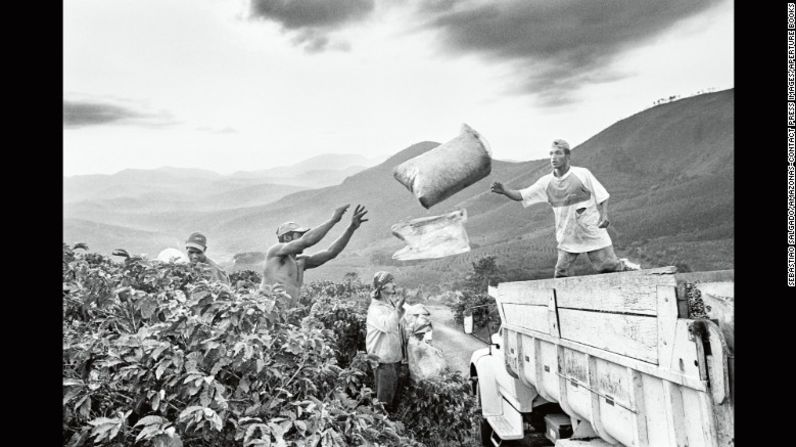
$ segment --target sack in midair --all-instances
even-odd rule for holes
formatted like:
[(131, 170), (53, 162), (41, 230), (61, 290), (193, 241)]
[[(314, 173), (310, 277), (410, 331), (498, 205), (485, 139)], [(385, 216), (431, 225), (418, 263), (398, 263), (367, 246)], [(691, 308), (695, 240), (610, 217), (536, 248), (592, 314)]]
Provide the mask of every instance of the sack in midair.
[(469, 240), (464, 225), (467, 219), (466, 209), (461, 209), (444, 215), (419, 218), (394, 224), (391, 228), (393, 235), (405, 242), (407, 246), (397, 251), (392, 255), (392, 259), (401, 260), (431, 259), (454, 255), (470, 251)]
[(491, 171), (491, 155), (488, 144), (482, 136), (464, 123), (461, 132), (457, 137), (435, 148), (402, 163), (394, 169), (393, 174), (395, 178), (416, 196), (422, 206), (427, 209), (445, 199), (489, 175)]

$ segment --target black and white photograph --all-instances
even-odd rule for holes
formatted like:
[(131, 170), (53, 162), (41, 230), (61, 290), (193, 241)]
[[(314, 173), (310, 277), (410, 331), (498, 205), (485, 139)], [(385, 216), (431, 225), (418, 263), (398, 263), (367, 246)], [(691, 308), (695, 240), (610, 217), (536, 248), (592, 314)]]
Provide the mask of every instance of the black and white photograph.
[[(730, 0), (70, 0), (62, 3), (63, 446), (465, 447), (735, 447), (735, 46), (736, 5)], [(779, 193), (790, 231), (769, 279), (793, 287), (793, 156), (796, 98), (782, 94), (782, 135), (788, 142), (775, 172), (790, 189)], [(781, 20), (781, 77), (796, 86), (796, 5), (782, 3)], [(769, 231), (786, 235), (785, 223)]]

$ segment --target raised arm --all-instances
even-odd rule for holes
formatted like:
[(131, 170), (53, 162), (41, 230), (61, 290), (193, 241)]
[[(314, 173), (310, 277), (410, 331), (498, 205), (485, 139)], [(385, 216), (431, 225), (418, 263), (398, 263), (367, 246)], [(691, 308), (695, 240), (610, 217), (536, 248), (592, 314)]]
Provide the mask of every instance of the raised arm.
[(315, 268), (323, 264), (336, 257), (345, 247), (349, 241), (355, 230), (359, 228), (360, 224), (368, 220), (363, 218), (367, 211), (364, 206), (357, 205), (350, 223), (342, 235), (335, 240), (327, 249), (305, 257), (305, 269)]
[(347, 204), (336, 209), (330, 219), (322, 224), (306, 232), (299, 238), (290, 242), (275, 244), (269, 251), (268, 256), (283, 256), (300, 253), (306, 249), (318, 243), (336, 223), (340, 221), (343, 215), (351, 205)]
[(516, 190), (505, 188), (501, 182), (494, 182), (491, 186), (491, 190), (492, 192), (504, 195), (510, 199), (516, 201), (521, 201), (522, 199), (520, 192)]

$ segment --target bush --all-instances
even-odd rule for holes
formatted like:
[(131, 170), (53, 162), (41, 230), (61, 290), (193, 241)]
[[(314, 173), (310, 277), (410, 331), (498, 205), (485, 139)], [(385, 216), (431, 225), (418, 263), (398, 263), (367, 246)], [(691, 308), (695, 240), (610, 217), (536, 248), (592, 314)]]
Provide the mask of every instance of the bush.
[(392, 422), (380, 408), (373, 405), (373, 393), (361, 383), (368, 373), (360, 363), (345, 369), (337, 365), (334, 332), (312, 317), (302, 319), (300, 326), (289, 322), (296, 312), (284, 309), (288, 296), (234, 289), (202, 279), (202, 273), (187, 265), (164, 264), (139, 260), (120, 264), (76, 253), (64, 246), (64, 400), (64, 437), (70, 446), (95, 444), (128, 445), (141, 441), (158, 446), (198, 445), (362, 445), (378, 443), (385, 445), (419, 445), (398, 423)]
[[(257, 275), (241, 274), (230, 286), (209, 281), (204, 272), (187, 264), (169, 264), (127, 257), (122, 263), (63, 245), (63, 435), (67, 445), (242, 446), (347, 446), (351, 445), (420, 446), (423, 439), (436, 446), (463, 442), (470, 427), (467, 416), (473, 409), (473, 397), (463, 393), (467, 381), (458, 376), (443, 384), (410, 386), (405, 393), (418, 399), (405, 399), (404, 423), (387, 415), (371, 390), (373, 359), (362, 352), (365, 314), (361, 306), (328, 296), (313, 296), (313, 307), (288, 308), (288, 295), (259, 290)], [(459, 422), (439, 430), (435, 424), (444, 415)], [(434, 392), (436, 399), (418, 398)]]
[(500, 318), (495, 299), (487, 294), (480, 294), (464, 291), (459, 301), (448, 305), (452, 309), (454, 320), (457, 324), (463, 324), (464, 316), (468, 314), (472, 314), (474, 328), (492, 327), (494, 331), (501, 324)]
[(396, 411), (398, 419), (413, 432), (415, 438), (430, 446), (456, 445), (463, 446), (476, 445), (474, 441), (478, 435), (474, 431), (474, 427), (478, 427), (477, 418), (480, 414), (480, 409), (471, 393), (471, 386), (468, 380), (462, 377), (458, 371), (453, 372), (447, 371), (436, 381), (424, 381), (410, 384), (402, 396)]
[(488, 287), (496, 285), (506, 277), (505, 271), (496, 264), (494, 256), (483, 257), (472, 263), (472, 270), (465, 278), (464, 282), (460, 284), (459, 298), (456, 302), (448, 304), (453, 312), (454, 321), (459, 324), (463, 324), (464, 315), (472, 313), (474, 330), (485, 327), (496, 327), (500, 325), (500, 319), (495, 300), (487, 294)]
[(250, 270), (239, 270), (241, 271), (236, 271), (229, 274), (230, 282), (233, 285), (238, 289), (243, 288), (257, 288), (261, 285), (262, 277), (257, 272)]

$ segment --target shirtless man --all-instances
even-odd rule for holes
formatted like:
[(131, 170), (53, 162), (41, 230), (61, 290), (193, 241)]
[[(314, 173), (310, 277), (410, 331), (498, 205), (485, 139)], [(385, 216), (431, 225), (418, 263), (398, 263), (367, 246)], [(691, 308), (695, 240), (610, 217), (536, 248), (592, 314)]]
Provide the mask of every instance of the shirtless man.
[(279, 242), (270, 247), (266, 254), (265, 267), (261, 289), (278, 284), (282, 286), (296, 303), (300, 297), (300, 289), (303, 283), (304, 270), (321, 266), (338, 255), (348, 243), (354, 231), (358, 229), (361, 223), (368, 221), (362, 217), (368, 212), (364, 206), (357, 205), (350, 223), (342, 235), (337, 239), (325, 250), (309, 255), (302, 255), (304, 250), (320, 242), (334, 225), (339, 222), (350, 205), (347, 204), (336, 209), (328, 221), (312, 229), (302, 227), (294, 222), (287, 222), (280, 225), (277, 229), (277, 235)]

